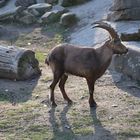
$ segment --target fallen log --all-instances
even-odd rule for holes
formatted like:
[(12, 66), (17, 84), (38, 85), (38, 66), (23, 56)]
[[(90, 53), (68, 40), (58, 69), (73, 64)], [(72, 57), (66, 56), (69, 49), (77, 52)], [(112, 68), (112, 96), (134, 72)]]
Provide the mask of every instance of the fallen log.
[(37, 59), (35, 57), (35, 53), (33, 51), (20, 48), (14, 47), (15, 46), (10, 46), (6, 47), (0, 46), (0, 78), (5, 78), (19, 80), (25, 80), (30, 78), (35, 77), (41, 74), (41, 72), (39, 68), (39, 63)]

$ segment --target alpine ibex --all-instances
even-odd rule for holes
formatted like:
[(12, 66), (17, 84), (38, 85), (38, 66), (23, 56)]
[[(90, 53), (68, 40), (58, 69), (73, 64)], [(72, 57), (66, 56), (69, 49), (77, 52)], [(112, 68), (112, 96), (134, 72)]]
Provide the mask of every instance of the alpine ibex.
[(57, 83), (59, 82), (59, 86), (62, 93), (64, 99), (68, 101), (68, 103), (72, 103), (72, 102), (67, 95), (64, 87), (65, 85), (66, 80), (68, 79), (68, 75), (66, 74), (70, 74), (78, 76), (83, 77), (86, 79), (88, 86), (90, 98), (89, 96), (89, 103), (90, 107), (95, 107), (96, 103), (93, 97), (94, 87), (95, 82), (98, 78), (102, 76), (108, 67), (111, 61), (113, 54), (123, 54), (127, 53), (128, 49), (122, 44), (118, 34), (117, 33), (109, 24), (102, 22), (95, 22), (93, 28), (98, 27), (102, 28), (108, 31), (111, 36), (111, 39), (110, 39), (104, 43), (105, 44), (100, 47), (95, 49), (93, 48), (85, 47), (81, 47), (69, 44), (62, 44), (58, 46), (53, 49), (52, 50), (49, 55), (47, 59), (46, 57), (45, 63), (49, 65), (51, 67), (53, 74), (53, 80), (50, 86), (50, 90), (51, 94), (50, 93), (50, 98), (52, 105), (52, 106), (56, 106), (55, 100), (54, 97), (54, 90)]

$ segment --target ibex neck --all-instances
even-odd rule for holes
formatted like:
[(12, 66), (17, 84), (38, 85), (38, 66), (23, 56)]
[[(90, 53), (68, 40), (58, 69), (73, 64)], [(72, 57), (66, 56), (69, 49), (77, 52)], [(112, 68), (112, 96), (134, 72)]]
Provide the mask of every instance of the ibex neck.
[(104, 72), (108, 67), (111, 61), (113, 55), (113, 51), (112, 50), (109, 46), (110, 44), (109, 43), (105, 43), (104, 45), (96, 49), (97, 55), (98, 53), (98, 57), (100, 60), (100, 68), (101, 66)]
[(104, 62), (105, 63), (110, 59), (111, 59), (113, 55), (113, 51), (112, 50), (109, 46), (110, 44), (109, 43), (105, 43), (104, 45), (98, 48), (96, 48), (96, 51), (99, 56), (100, 59), (102, 63)]

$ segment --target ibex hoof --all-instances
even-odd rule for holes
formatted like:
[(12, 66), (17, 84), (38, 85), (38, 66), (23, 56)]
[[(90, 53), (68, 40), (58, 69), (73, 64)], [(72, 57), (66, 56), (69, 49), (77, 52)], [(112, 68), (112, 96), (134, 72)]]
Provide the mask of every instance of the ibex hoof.
[(52, 102), (51, 105), (52, 107), (56, 107), (58, 105), (54, 102)]
[(95, 108), (97, 107), (97, 105), (95, 101), (94, 103), (90, 104), (90, 107)]
[(72, 105), (73, 104), (72, 100), (69, 100), (68, 103), (68, 105)]

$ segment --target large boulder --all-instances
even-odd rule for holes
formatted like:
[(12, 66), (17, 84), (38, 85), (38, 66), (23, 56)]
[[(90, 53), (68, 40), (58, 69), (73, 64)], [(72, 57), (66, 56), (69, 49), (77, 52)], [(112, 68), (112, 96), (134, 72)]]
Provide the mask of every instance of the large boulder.
[(110, 10), (113, 11), (112, 13), (108, 15), (108, 20), (118, 21), (119, 20), (140, 20), (140, 1), (138, 0), (114, 0), (114, 5), (112, 6)]
[(64, 8), (65, 7), (58, 5), (56, 5), (52, 7), (52, 11), (57, 11), (60, 15), (69, 11), (68, 9)]
[(50, 12), (46, 12), (41, 18), (43, 24), (47, 23), (47, 24), (58, 21), (60, 17), (60, 13), (59, 15), (58, 11), (52, 11)]
[(65, 13), (61, 16), (60, 23), (61, 24), (64, 26), (70, 26), (74, 25), (77, 21), (78, 20), (76, 16), (76, 14), (69, 12), (67, 13)]
[(123, 10), (128, 9), (137, 8), (135, 7), (140, 7), (140, 1), (138, 0), (114, 0), (114, 5), (112, 6), (110, 10), (115, 11)]
[(4, 6), (5, 6), (5, 5), (8, 0), (0, 0), (0, 8)]
[(36, 4), (36, 0), (16, 0), (15, 5), (17, 6), (21, 6), (25, 8), (30, 6), (31, 5)]
[(46, 3), (53, 4), (57, 4), (58, 2), (58, 0), (45, 0)]
[(52, 6), (51, 4), (43, 3), (37, 3), (39, 4), (35, 4), (28, 7), (28, 10), (31, 11), (36, 11), (41, 15), (42, 15), (46, 12), (51, 10)]
[(60, 18), (62, 14), (68, 12), (68, 10), (63, 7), (59, 5), (55, 5), (57, 6), (53, 6), (50, 12), (46, 12), (41, 18), (42, 22), (45, 23), (50, 23), (54, 22), (59, 21)]
[(28, 12), (35, 16), (36, 17), (40, 17), (41, 14), (36, 10), (34, 9), (28, 9)]
[(66, 7), (79, 4), (89, 1), (90, 0), (59, 0), (59, 4), (65, 7)]
[(129, 48), (128, 54), (120, 56), (118, 56), (118, 55), (114, 57), (112, 63), (111, 67), (117, 71), (121, 72), (136, 80), (140, 81), (140, 49), (138, 48), (136, 48), (132, 47), (134, 48)]
[(107, 19), (113, 21), (128, 20), (140, 20), (140, 8), (139, 7), (137, 8), (127, 9), (125, 10), (115, 11), (112, 13), (108, 15)]
[(18, 14), (20, 15), (16, 16), (16, 20), (24, 24), (28, 25), (36, 23), (37, 21), (36, 17), (32, 14), (30, 13), (26, 10), (21, 13), (23, 14)]
[(23, 10), (21, 6), (17, 6), (19, 7), (16, 7), (12, 9), (6, 11), (2, 13), (0, 13), (0, 21), (6, 20), (9, 19), (13, 19), (16, 15), (17, 14), (22, 12)]

